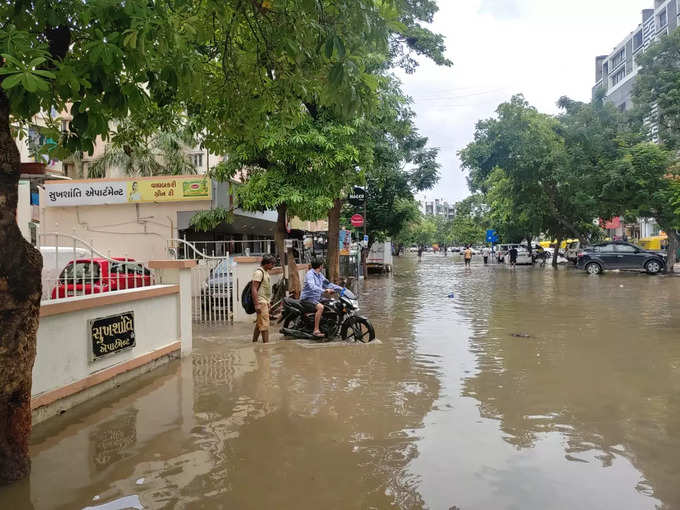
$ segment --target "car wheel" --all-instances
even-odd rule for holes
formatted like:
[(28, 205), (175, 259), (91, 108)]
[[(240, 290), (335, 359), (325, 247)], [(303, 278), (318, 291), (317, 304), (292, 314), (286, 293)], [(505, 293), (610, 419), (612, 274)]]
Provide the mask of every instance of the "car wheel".
[(603, 272), (602, 268), (600, 264), (595, 262), (590, 262), (592, 263), (588, 263), (585, 267), (586, 272), (593, 275), (597, 275)]
[(659, 261), (655, 260), (651, 260), (646, 263), (645, 268), (648, 274), (655, 274), (659, 273), (662, 269), (663, 267), (661, 263)]

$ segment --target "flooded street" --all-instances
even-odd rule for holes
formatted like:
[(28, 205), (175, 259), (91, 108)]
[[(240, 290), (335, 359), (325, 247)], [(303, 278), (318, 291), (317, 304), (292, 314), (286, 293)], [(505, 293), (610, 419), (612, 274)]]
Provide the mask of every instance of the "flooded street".
[(172, 363), (36, 427), (32, 439), (33, 472), (30, 480), (0, 490), (0, 509), (163, 508), (242, 509), (372, 509), (395, 508), (467, 509), (680, 508), (680, 278), (611, 273), (594, 278), (576, 270), (474, 265), (469, 269), (440, 256), (397, 258), (393, 275), (368, 279), (360, 288), (362, 311), (375, 325), (378, 341), (367, 345), (336, 343), (320, 345), (275, 337), (271, 345), (250, 344), (251, 324), (222, 329), (195, 329), (193, 357)]

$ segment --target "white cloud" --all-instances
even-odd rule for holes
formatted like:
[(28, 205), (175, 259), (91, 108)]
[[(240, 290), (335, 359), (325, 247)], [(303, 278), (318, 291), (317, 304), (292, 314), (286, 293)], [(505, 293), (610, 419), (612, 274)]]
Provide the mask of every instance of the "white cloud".
[(447, 54), (454, 63), (453, 68), (441, 68), (424, 61), (414, 75), (401, 75), (405, 89), (414, 99), (418, 125), (422, 133), (430, 138), (432, 145), (441, 147), (442, 178), (436, 189), (427, 193), (428, 197), (441, 197), (451, 201), (463, 198), (469, 194), (456, 152), (472, 141), (475, 122), (492, 115), (497, 105), (515, 93), (523, 93), (529, 102), (544, 112), (555, 113), (557, 99), (564, 94), (578, 100), (589, 100), (594, 80), (596, 55), (607, 53), (641, 22), (641, 9), (650, 7), (653, 0), (572, 0), (565, 2), (554, 0), (439, 0), (440, 11), (435, 18), (434, 29), (446, 36)]

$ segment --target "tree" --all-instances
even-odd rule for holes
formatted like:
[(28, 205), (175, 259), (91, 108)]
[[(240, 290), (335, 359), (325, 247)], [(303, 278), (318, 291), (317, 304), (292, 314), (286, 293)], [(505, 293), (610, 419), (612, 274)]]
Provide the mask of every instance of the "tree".
[[(240, 207), (251, 211), (277, 210), (279, 214), (276, 242), (279, 253), (283, 254), (283, 243), (286, 235), (285, 218), (287, 214), (297, 216), (304, 220), (315, 220), (326, 215), (334, 207), (340, 208), (337, 202), (348, 182), (359, 181), (363, 178), (360, 168), (369, 165), (372, 156), (370, 140), (362, 136), (362, 119), (346, 123), (337, 120), (332, 112), (327, 110), (315, 110), (293, 130), (285, 134), (278, 129), (263, 131), (260, 140), (256, 143), (241, 142), (237, 150), (229, 154), (226, 162), (215, 169), (212, 175), (224, 182), (245, 168), (246, 180), (237, 192)], [(293, 270), (294, 259), (291, 252), (289, 257), (291, 290), (300, 293), (299, 284), (296, 280), (297, 272)], [(329, 249), (338, 247), (338, 239), (329, 238)], [(196, 222), (206, 214), (194, 216)]]
[(456, 206), (456, 215), (453, 220), (451, 227), (451, 234), (453, 243), (460, 245), (477, 245), (483, 243), (485, 238), (485, 230), (489, 228), (488, 217), (488, 207), (482, 194), (476, 193), (457, 203)]
[(319, 1), (293, 0), (282, 7), (270, 2), (151, 2), (144, 0), (86, 2), (78, 1), (18, 0), (0, 4), (0, 135), (0, 315), (4, 327), (0, 335), (0, 471), (0, 483), (20, 479), (29, 473), (28, 440), (30, 429), (31, 370), (35, 355), (35, 337), (38, 325), (41, 263), (39, 253), (22, 239), (16, 223), (17, 188), (20, 171), (19, 153), (10, 132), (10, 119), (27, 123), (38, 111), (69, 110), (72, 119), (67, 137), (51, 128), (50, 137), (59, 140), (62, 157), (76, 151), (91, 152), (97, 136), (108, 137), (110, 122), (126, 118), (129, 113), (168, 107), (177, 111), (187, 111), (205, 134), (205, 147), (221, 153), (223, 136), (238, 133), (251, 140), (259, 137), (261, 127), (275, 119), (280, 128), (297, 123), (304, 97), (317, 98), (320, 104), (339, 111), (356, 112), (364, 94), (376, 85), (356, 56), (388, 47), (392, 33), (392, 48), (409, 48), (417, 53), (442, 51), (441, 42), (419, 26), (417, 21), (437, 9), (433, 3), (414, 0), (380, 3), (369, 0)]
[[(676, 30), (662, 38), (637, 58), (641, 68), (635, 83), (634, 96), (638, 125), (643, 126), (649, 139), (657, 141), (668, 151), (677, 152), (680, 148), (680, 70), (678, 66), (678, 54), (680, 50), (680, 31)], [(664, 171), (657, 165), (664, 161), (675, 168), (674, 162), (660, 152), (655, 151), (648, 146), (642, 145), (632, 151), (638, 156), (629, 158), (627, 162), (636, 161), (640, 179), (636, 179), (642, 184), (647, 193), (646, 199), (638, 194), (640, 209), (649, 213), (666, 232), (669, 238), (668, 259), (668, 270), (673, 271), (680, 240), (678, 233), (680, 226), (673, 204), (677, 204), (677, 186), (672, 179), (663, 178), (667, 175), (675, 172)], [(663, 203), (668, 199), (672, 203)]]
[[(428, 139), (420, 135), (415, 125), (415, 114), (411, 108), (411, 100), (404, 95), (396, 78), (388, 76), (378, 91), (378, 104), (375, 110), (366, 116), (365, 136), (371, 140), (373, 155), (371, 164), (365, 168), (366, 184), (366, 232), (369, 237), (368, 246), (362, 253), (362, 263), (365, 267), (366, 256), (373, 243), (390, 238), (398, 245), (398, 238), (407, 225), (418, 218), (418, 205), (415, 200), (415, 193), (431, 188), (438, 180), (439, 163), (437, 161), (438, 150), (427, 146)], [(352, 207), (346, 206), (344, 212), (344, 221), (348, 222), (350, 217), (355, 211)], [(397, 254), (401, 247), (397, 246)]]
[[(371, 117), (376, 109), (380, 111), (380, 88), (388, 68), (399, 64), (411, 73), (418, 64), (412, 55), (424, 55), (443, 65), (451, 65), (444, 55), (443, 38), (419, 24), (431, 22), (438, 6), (431, 0), (400, 0), (396, 2), (376, 3), (366, 0), (353, 2), (317, 2), (323, 6), (323, 20), (334, 19), (329, 36), (322, 40), (317, 37), (308, 40), (301, 46), (287, 39), (288, 54), (284, 60), (294, 59), (303, 70), (306, 81), (291, 89), (286, 82), (289, 71), (285, 64), (261, 78), (275, 85), (267, 96), (269, 103), (259, 105), (254, 114), (260, 116), (265, 133), (260, 128), (254, 133), (237, 126), (232, 130), (210, 129), (205, 143), (228, 153), (231, 160), (277, 173), (271, 180), (272, 184), (280, 182), (281, 176), (300, 171), (325, 191), (330, 204), (327, 210), (329, 221), (329, 274), (331, 279), (337, 279), (338, 267), (337, 251), (340, 217), (344, 196), (349, 186), (363, 181), (367, 157), (359, 157), (356, 161), (363, 162), (359, 173), (342, 154), (337, 158), (330, 153), (339, 146), (331, 142), (324, 146), (310, 144), (315, 135), (307, 139), (306, 149), (317, 151), (339, 164), (324, 168), (299, 158), (294, 164), (286, 154), (289, 135), (306, 138), (305, 129), (319, 132), (324, 130), (323, 125), (349, 128), (362, 135), (356, 137), (357, 154), (369, 155), (372, 149), (364, 144), (371, 139)], [(272, 121), (272, 113), (278, 111), (281, 98), (297, 99), (295, 121), (283, 123)], [(213, 126), (216, 111), (218, 120), (229, 118), (219, 97), (209, 108), (198, 109), (197, 114), (204, 117), (206, 126)], [(308, 192), (309, 181), (304, 181), (297, 189), (287, 185), (288, 196), (305, 210), (298, 211), (301, 217), (308, 217), (308, 202), (298, 200)], [(252, 188), (247, 184), (239, 190), (243, 203), (258, 209), (264, 206), (257, 196), (247, 196)], [(311, 56), (307, 47), (321, 48), (321, 62)], [(291, 204), (282, 194), (275, 202), (286, 205), (286, 210), (291, 210)], [(416, 163), (423, 169), (433, 158), (422, 152), (423, 163)], [(284, 171), (279, 163), (287, 160), (288, 168)], [(305, 20), (295, 19), (298, 27)], [(262, 137), (268, 139), (266, 147), (262, 143)], [(282, 159), (270, 159), (275, 156), (284, 155)], [(299, 181), (292, 179), (285, 182), (292, 184)], [(267, 182), (267, 177), (261, 177), (260, 182)], [(323, 72), (325, 66), (331, 71)]]
[(431, 247), (433, 243), (436, 232), (436, 224), (433, 218), (421, 215), (416, 221), (411, 223), (409, 227), (408, 238), (411, 243), (415, 244), (421, 248)]
[(677, 183), (680, 172), (674, 152), (667, 151), (664, 147), (654, 143), (642, 142), (624, 150), (616, 165), (617, 180), (621, 183), (619, 187), (620, 192), (619, 199), (628, 214), (633, 214), (637, 217), (653, 217), (666, 233), (669, 241), (667, 253), (667, 270), (673, 272), (680, 239), (677, 232), (680, 227), (680, 211), (678, 207)]
[(191, 135), (186, 132), (158, 130), (149, 136), (143, 136), (130, 141), (120, 142), (114, 134), (111, 144), (101, 156), (92, 162), (88, 168), (88, 178), (101, 178), (106, 177), (108, 168), (120, 168), (126, 175), (137, 176), (172, 175), (195, 174), (197, 170), (193, 162), (189, 160), (185, 148), (195, 146), (196, 142)]
[[(41, 291), (41, 258), (39, 252), (23, 239), (16, 224), (17, 188), (20, 172), (19, 153), (11, 134), (10, 119), (27, 122), (40, 111), (65, 110), (70, 103), (72, 137), (60, 140), (63, 146), (91, 150), (95, 136), (108, 134), (108, 119), (125, 117), (129, 108), (142, 108), (149, 99), (143, 88), (150, 62), (167, 44), (163, 39), (174, 32), (169, 19), (145, 1), (132, 0), (112, 10), (103, 2), (53, 2), (20, 0), (0, 6), (0, 52), (4, 56), (0, 68), (0, 321), (3, 325), (0, 337), (0, 484), (24, 478), (29, 472), (28, 440), (31, 427), (31, 370), (34, 363)], [(124, 32), (138, 29), (139, 19), (154, 26), (154, 30), (139, 34), (136, 49), (125, 44)], [(61, 139), (56, 131), (51, 138)]]
[(640, 67), (635, 83), (634, 97), (637, 119), (647, 131), (649, 139), (656, 139), (670, 150), (680, 150), (680, 69), (678, 65), (678, 55), (680, 51), (680, 31), (675, 30), (660, 39), (637, 57), (637, 63)]
[(619, 154), (621, 120), (613, 107), (603, 103), (600, 98), (588, 105), (562, 98), (559, 103), (565, 112), (557, 118), (539, 113), (520, 96), (514, 96), (509, 103), (500, 104), (496, 117), (478, 123), (474, 141), (460, 153), (465, 167), (470, 171), (469, 181), (471, 189), (488, 192), (495, 227), (514, 239), (524, 238), (529, 241), (541, 232), (560, 240), (570, 237), (587, 238), (593, 231), (592, 220), (604, 211), (615, 209), (610, 202), (603, 200), (603, 190), (611, 185), (612, 166)]

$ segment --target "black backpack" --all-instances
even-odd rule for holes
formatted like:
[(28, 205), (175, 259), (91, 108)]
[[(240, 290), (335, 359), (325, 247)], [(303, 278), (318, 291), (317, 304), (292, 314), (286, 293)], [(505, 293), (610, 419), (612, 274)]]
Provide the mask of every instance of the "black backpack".
[[(244, 288), (242, 292), (241, 299), (241, 303), (243, 307), (247, 314), (252, 314), (256, 312), (254, 303), (252, 297), (252, 279)], [(259, 267), (258, 270), (262, 270)]]

